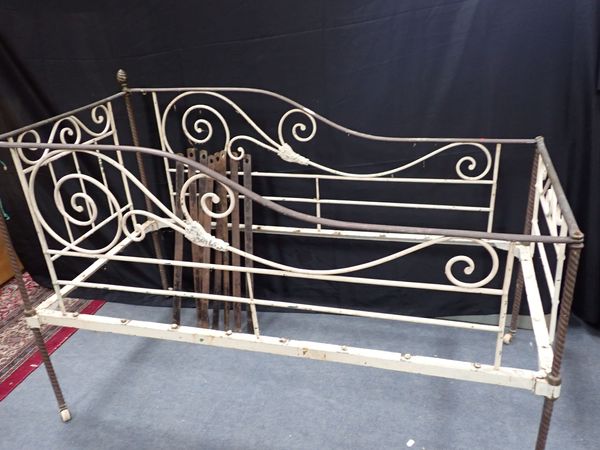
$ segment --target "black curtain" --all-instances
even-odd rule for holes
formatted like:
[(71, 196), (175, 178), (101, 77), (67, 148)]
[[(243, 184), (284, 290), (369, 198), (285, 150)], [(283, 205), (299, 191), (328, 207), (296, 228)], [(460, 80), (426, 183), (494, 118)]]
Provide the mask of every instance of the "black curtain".
[[(89, 2), (62, 1), (54, 2), (1, 0), (0, 9), (0, 131), (6, 131), (101, 98), (117, 91), (114, 75), (117, 68), (126, 68), (133, 86), (251, 86), (277, 91), (350, 128), (383, 135), (521, 137), (544, 136), (586, 239), (575, 304), (576, 312), (589, 323), (600, 325), (600, 304), (594, 294), (599, 291), (600, 256), (596, 232), (599, 228), (600, 113), (598, 64), (599, 10), (597, 1), (576, 0), (569, 2), (518, 1), (495, 2), (438, 0), (345, 2), (239, 1), (169, 2), (149, 1)], [(9, 224), (19, 253), (27, 269), (40, 281), (47, 284), (46, 270), (15, 177), (1, 175), (1, 197), (12, 218)], [(487, 312), (474, 306), (455, 305), (447, 310), (428, 311), (430, 315)]]

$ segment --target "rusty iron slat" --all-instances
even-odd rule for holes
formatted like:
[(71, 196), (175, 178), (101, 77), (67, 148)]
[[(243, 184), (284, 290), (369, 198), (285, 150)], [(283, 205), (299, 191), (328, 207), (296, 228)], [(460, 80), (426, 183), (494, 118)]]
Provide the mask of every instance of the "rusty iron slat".
[[(176, 166), (175, 187), (175, 213), (178, 218), (183, 218), (182, 210), (179, 199), (184, 181), (184, 164), (177, 162)], [(174, 261), (183, 261), (184, 241), (184, 236), (180, 233), (176, 232), (174, 238)], [(181, 297), (173, 297), (172, 310), (172, 322), (179, 325), (181, 318)], [(183, 281), (183, 267), (179, 266), (175, 266), (173, 272), (173, 290), (182, 290)]]
[[(208, 328), (209, 320), (209, 302), (205, 299), (201, 299), (199, 303), (199, 308), (197, 311), (198, 326)], [(210, 273), (208, 269), (195, 269), (195, 276), (199, 277), (201, 289), (201, 292), (210, 293)], [(207, 177), (202, 177), (198, 183), (198, 198), (200, 199), (207, 191), (207, 184), (208, 180)], [(198, 250), (200, 254), (199, 256), (202, 262), (210, 263), (210, 250), (207, 248), (202, 248)], [(205, 165), (207, 164), (208, 155), (206, 150), (202, 150), (197, 154), (199, 163)], [(200, 220), (199, 221), (203, 227), (208, 230), (210, 227), (210, 221), (206, 225), (206, 215), (199, 209)]]
[[(224, 241), (229, 242), (228, 217), (217, 219), (218, 237)], [(231, 271), (221, 271), (222, 283), (222, 295), (231, 295)], [(227, 192), (224, 186), (219, 183), (217, 192), (220, 200), (220, 212), (226, 212), (228, 205), (228, 199)], [(223, 330), (231, 330), (230, 322), (231, 323), (230, 317), (231, 303), (229, 302), (223, 302)], [(225, 176), (227, 168), (227, 153), (223, 150), (220, 154), (220, 158), (219, 173)], [(224, 265), (229, 265), (230, 261), (230, 256), (229, 252), (222, 252), (222, 261)]]
[[(189, 213), (192, 220), (197, 221), (200, 219), (198, 200), (198, 184), (196, 180), (190, 184), (188, 191), (189, 197), (188, 196)], [(192, 268), (194, 292), (202, 292), (202, 286), (198, 271)], [(191, 256), (193, 262), (200, 262), (200, 256), (203, 250), (198, 246), (191, 243)], [(187, 148), (187, 157), (195, 161), (196, 159), (196, 148)], [(200, 300), (196, 298), (195, 302), (197, 319), (199, 322), (200, 316)], [(188, 179), (192, 178), (196, 173), (192, 168), (188, 166)]]
[[(220, 290), (220, 280), (217, 271), (211, 269), (208, 278), (208, 287), (210, 288), (207, 292), (218, 294)], [(210, 301), (210, 308), (212, 311), (212, 315), (210, 323), (210, 328), (218, 328), (219, 318), (219, 306), (218, 302), (213, 300), (214, 301)], [(206, 261), (216, 263), (218, 257), (220, 252), (215, 251), (206, 246), (205, 248), (208, 252), (208, 257)], [(209, 154), (207, 159), (209, 168), (216, 172), (217, 168), (216, 154)], [(212, 233), (212, 218), (208, 215), (204, 213), (204, 227), (208, 232)], [(208, 178), (206, 184), (207, 192), (214, 192), (216, 184), (212, 178)], [(213, 202), (206, 202), (206, 205), (212, 212), (213, 208)]]
[[(225, 172), (225, 164), (226, 160), (222, 152), (217, 152), (211, 156), (213, 159), (214, 169), (218, 174), (223, 175)], [(214, 292), (216, 294), (223, 294), (224, 277), (223, 276), (224, 272), (219, 270), (213, 270)], [(215, 301), (213, 304), (213, 313), (211, 327), (214, 329), (219, 329), (220, 319), (220, 310), (223, 304), (224, 303)], [(224, 203), (221, 192), (224, 188), (217, 183), (214, 183), (214, 191), (220, 199), (220, 200), (215, 209), (221, 213)], [(224, 219), (226, 227), (226, 219), (219, 218), (215, 220), (216, 224), (214, 233), (217, 238), (223, 239), (223, 228), (222, 224)], [(224, 254), (216, 250), (213, 254), (214, 264), (224, 264)]]
[[(247, 195), (244, 199), (244, 251), (253, 255), (253, 241), (252, 226), (253, 220), (252, 201)], [(250, 154), (246, 154), (243, 160), (243, 185), (248, 191), (252, 191), (252, 167)], [(252, 317), (250, 312), (249, 305), (246, 305), (247, 327), (247, 333), (254, 333), (254, 327), (252, 321)], [(245, 258), (245, 267), (253, 267), (253, 261)], [(250, 283), (253, 285), (254, 278), (252, 274), (249, 275)]]
[[(234, 197), (232, 200), (235, 206), (231, 214), (231, 245), (236, 248), (240, 249), (240, 214), (238, 193), (234, 190)], [(237, 302), (233, 304), (234, 322), (234, 330), (237, 332), (241, 332), (242, 326), (242, 314), (241, 303)], [(233, 272), (231, 275), (232, 279), (232, 295), (236, 297), (241, 297), (241, 273), (237, 272)], [(239, 164), (237, 160), (230, 158), (230, 179), (236, 183), (238, 183), (239, 179), (238, 173), (239, 169)], [(240, 256), (234, 253), (231, 256), (232, 265), (236, 266), (240, 266), (241, 260)]]

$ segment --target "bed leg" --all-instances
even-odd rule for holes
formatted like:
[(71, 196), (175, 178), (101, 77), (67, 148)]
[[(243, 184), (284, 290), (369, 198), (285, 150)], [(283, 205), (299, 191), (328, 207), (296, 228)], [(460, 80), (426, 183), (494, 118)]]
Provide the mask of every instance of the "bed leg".
[[(60, 415), (63, 422), (67, 422), (71, 420), (71, 415), (66, 403), (59, 383), (52, 363), (45, 343), (40, 328), (31, 328), (38, 349), (40, 353), (58, 405)], [(31, 315), (31, 316), (35, 315), (35, 310)]]
[[(63, 422), (68, 422), (71, 418), (70, 412), (67, 406), (45, 343), (40, 328), (30, 328), (34, 336), (35, 343), (41, 355), (46, 370), (58, 405), (61, 418)], [(36, 312), (32, 305), (28, 294), (24, 284), (21, 270), (17, 258), (8, 230), (4, 217), (0, 213), (0, 234), (5, 244), (9, 258), (10, 265), (16, 279), (17, 285), (24, 307), (24, 315), (27, 317), (34, 317)]]
[[(125, 71), (121, 69), (117, 72), (117, 80), (124, 94), (124, 98), (132, 139), (133, 145), (139, 148), (140, 144), (138, 131), (132, 104), (131, 97), (127, 83), (127, 75)], [(136, 159), (141, 183), (147, 188), (149, 188), (147, 178), (143, 157), (141, 153), (136, 152)], [(155, 257), (162, 260), (162, 252), (160, 238), (158, 231), (153, 231), (151, 236)], [(161, 283), (163, 289), (168, 289), (168, 279), (164, 265), (158, 265), (159, 272)], [(154, 211), (153, 204), (149, 198), (144, 195), (146, 210), (152, 214)]]
[[(550, 383), (554, 385), (560, 385), (561, 382), (560, 373), (564, 353), (566, 336), (570, 317), (574, 291), (581, 251), (583, 247), (583, 243), (577, 243), (568, 245), (568, 254), (566, 274), (566, 280), (563, 289), (561, 301), (561, 305), (555, 338), (553, 346), (554, 354), (551, 371), (547, 378)], [(542, 415), (540, 422), (536, 445), (536, 450), (544, 450), (546, 445), (555, 399), (545, 398)], [(574, 233), (577, 239), (583, 239), (583, 234), (578, 231)]]
[[(510, 344), (517, 331), (521, 304), (524, 287), (523, 278), (523, 273), (520, 264), (519, 267), (515, 289), (515, 296), (513, 301), (509, 331), (505, 335), (503, 340), (505, 344)], [(532, 220), (534, 220), (534, 205), (537, 200), (536, 195), (536, 183), (537, 177), (539, 156), (537, 150), (534, 153), (530, 178), (526, 216), (523, 234), (527, 235), (531, 234), (532, 226)]]
[(523, 274), (522, 269), (519, 263), (516, 285), (515, 286), (515, 296), (513, 301), (509, 331), (504, 335), (503, 340), (504, 344), (510, 344), (515, 335), (517, 331), (520, 311), (522, 301), (522, 297), (524, 289), (524, 285)]

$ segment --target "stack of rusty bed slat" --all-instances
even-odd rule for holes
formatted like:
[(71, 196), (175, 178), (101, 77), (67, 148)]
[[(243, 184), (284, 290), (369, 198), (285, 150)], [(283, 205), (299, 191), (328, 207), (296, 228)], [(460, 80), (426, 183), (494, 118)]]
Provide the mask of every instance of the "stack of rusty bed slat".
[[(244, 250), (249, 253), (253, 253), (252, 220), (252, 201), (244, 198), (243, 209), (239, 207), (238, 193), (234, 192), (234, 198), (228, 198), (226, 189), (210, 177), (200, 177), (189, 185), (187, 203), (191, 218), (216, 237), (230, 243), (233, 247), (242, 248), (241, 232), (244, 232)], [(224, 302), (198, 298), (196, 302), (196, 325), (203, 328), (230, 330), (242, 332), (243, 313), (246, 312), (247, 329), (249, 333), (255, 332), (249, 307), (243, 309), (241, 303)], [(242, 272), (202, 268), (192, 268), (193, 288), (195, 292), (222, 295), (242, 296)], [(238, 183), (240, 168), (243, 175), (243, 186), (252, 189), (251, 170), (251, 156), (246, 154), (241, 161), (228, 158), (225, 151), (209, 154), (204, 150), (189, 148), (185, 156), (206, 165), (218, 173)], [(185, 246), (190, 245), (191, 261), (209, 264), (252, 267), (252, 260), (243, 261), (238, 254), (217, 251), (190, 243), (179, 233), (175, 233), (174, 260), (183, 261), (185, 257)], [(203, 196), (208, 193), (215, 193), (220, 200), (217, 204), (207, 200), (204, 205), (217, 213), (223, 213), (232, 202), (236, 205), (230, 215), (220, 218), (212, 218), (204, 212), (200, 204)], [(177, 163), (175, 181), (176, 198), (178, 199), (184, 183), (198, 172), (189, 171), (185, 164)], [(181, 322), (181, 297), (173, 297), (172, 322), (178, 326)], [(173, 289), (177, 291), (183, 288), (183, 267), (175, 266), (173, 273)], [(183, 218), (182, 208), (177, 200), (175, 212), (178, 217)], [(252, 276), (247, 276), (246, 291), (251, 290), (249, 284), (253, 282)], [(240, 228), (241, 213), (243, 216), (244, 229)], [(221, 308), (223, 312), (223, 320), (219, 319)]]

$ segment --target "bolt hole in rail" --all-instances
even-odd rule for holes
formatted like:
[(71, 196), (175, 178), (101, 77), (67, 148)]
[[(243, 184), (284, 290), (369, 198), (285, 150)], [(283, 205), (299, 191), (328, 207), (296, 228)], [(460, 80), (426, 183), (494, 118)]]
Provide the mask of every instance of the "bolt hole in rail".
[[(10, 150), (54, 287), (54, 294), (27, 314), (27, 322), (35, 334), (43, 324), (139, 336), (358, 365), (523, 389), (545, 398), (536, 447), (545, 448), (553, 404), (560, 394), (560, 370), (583, 236), (566, 199), (543, 139), (399, 138), (369, 134), (344, 127), (279, 94), (260, 89), (238, 88), (128, 88), (125, 72), (118, 71), (121, 92), (94, 103), (0, 136), (0, 148)], [(402, 342), (402, 353), (263, 334), (260, 327), (260, 309), (275, 308), (369, 318), (491, 333), (490, 362), (465, 361), (410, 354), (410, 342)], [(490, 324), (309, 303), (293, 298), (282, 299), (254, 295), (256, 277), (381, 287), (421, 293), (425, 297), (438, 293), (472, 297), (484, 303), (496, 298), (498, 322)], [(63, 299), (79, 287), (165, 297), (172, 301), (172, 322), (160, 323), (66, 312)], [(262, 253), (258, 240), (283, 238), (318, 240), (321, 249), (343, 241), (372, 245), (379, 253), (373, 258), (306, 268)], [(534, 369), (503, 366), (502, 350), (514, 337), (523, 299), (529, 310), (537, 355)], [(500, 208), (502, 163), (515, 150), (530, 157), (521, 188), (524, 208)], [(158, 267), (161, 285), (145, 286), (109, 283), (96, 276), (109, 263)], [(423, 255), (439, 259), (439, 272), (428, 277), (392, 277)], [(320, 135), (321, 130), (339, 135), (346, 141), (337, 151), (358, 155), (355, 164), (329, 157)], [(516, 215), (522, 227), (514, 232), (496, 232), (499, 213)], [(181, 307), (184, 300), (196, 306), (196, 322), (190, 325), (181, 323)], [(49, 370), (63, 420), (71, 418), (53, 371)], [(135, 256), (127, 249), (151, 244), (152, 256)], [(66, 261), (76, 261), (85, 268), (74, 276), (64, 269)], [(173, 243), (160, 240), (160, 230), (173, 230)], [(153, 122), (154, 130), (138, 131), (141, 122)], [(549, 300), (548, 316), (544, 312), (543, 299)], [(9, 241), (6, 225), (2, 222), (3, 237)], [(300, 191), (289, 188), (296, 183), (304, 183)], [(190, 283), (184, 283), (184, 272), (192, 275)], [(158, 181), (147, 174), (163, 173)], [(47, 353), (43, 361), (52, 369)], [(264, 113), (278, 113), (267, 120)]]

